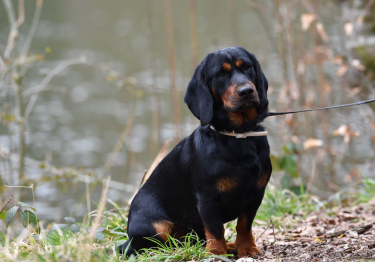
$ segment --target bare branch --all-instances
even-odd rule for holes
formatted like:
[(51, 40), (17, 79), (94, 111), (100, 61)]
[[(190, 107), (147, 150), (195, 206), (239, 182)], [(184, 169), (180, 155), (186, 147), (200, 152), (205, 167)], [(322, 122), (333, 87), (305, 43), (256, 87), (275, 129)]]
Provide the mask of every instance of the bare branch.
[(11, 195), (8, 200), (6, 204), (4, 206), (0, 212), (0, 215), (2, 213), (6, 206), (10, 203), (13, 196), (14, 195)]
[[(20, 63), (21, 65), (24, 64), (27, 55), (32, 41), (33, 39), (38, 25), (41, 12), (43, 3), (43, 0), (37, 0), (36, 6), (33, 19), (32, 22), (28, 35), (26, 39), (20, 55)], [(24, 71), (28, 70), (26, 69), (28, 68), (24, 67), (23, 71)], [(24, 75), (25, 72), (23, 72)]]
[(47, 74), (48, 75), (44, 78), (36, 89), (35, 92), (31, 97), (29, 102), (26, 108), (24, 117), (24, 121), (26, 124), (27, 119), (31, 112), (40, 92), (44, 89), (53, 78), (67, 67), (72, 65), (85, 63), (85, 58), (80, 58), (78, 59), (73, 59), (64, 61)]
[(15, 43), (15, 40), (18, 36), (18, 30), (15, 17), (13, 5), (11, 1), (12, 0), (3, 0), (7, 14), (9, 23), (10, 25), (10, 30), (6, 48), (5, 47), (4, 56), (5, 59), (9, 59), (10, 55), (11, 52), (14, 47)]
[(25, 11), (24, 4), (24, 0), (19, 0), (18, 3), (18, 9), (19, 13), (18, 18), (16, 22), (16, 26), (19, 28), (24, 22), (25, 18)]

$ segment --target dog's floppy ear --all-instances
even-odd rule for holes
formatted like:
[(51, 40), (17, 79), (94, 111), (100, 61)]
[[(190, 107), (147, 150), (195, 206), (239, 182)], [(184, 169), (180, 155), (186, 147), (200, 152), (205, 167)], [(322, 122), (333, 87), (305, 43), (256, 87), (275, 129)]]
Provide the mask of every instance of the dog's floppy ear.
[(260, 112), (262, 112), (267, 109), (268, 105), (267, 93), (268, 89), (268, 82), (264, 74), (258, 61), (254, 55), (250, 53), (245, 49), (241, 47), (240, 47), (243, 51), (247, 53), (253, 64), (256, 72), (256, 83), (255, 83), (259, 98), (260, 102)]
[(207, 58), (200, 64), (196, 68), (194, 74), (191, 80), (188, 85), (186, 94), (185, 95), (184, 100), (188, 107), (195, 117), (197, 117), (200, 121), (202, 126), (209, 124), (212, 119), (213, 115), (213, 105), (214, 101), (211, 93), (205, 81), (205, 66)]
[(267, 93), (268, 89), (268, 82), (264, 74), (258, 61), (254, 55), (250, 53), (249, 54), (251, 59), (254, 65), (256, 73), (256, 87), (257, 89), (260, 102), (260, 111), (262, 112), (267, 109), (268, 105)]

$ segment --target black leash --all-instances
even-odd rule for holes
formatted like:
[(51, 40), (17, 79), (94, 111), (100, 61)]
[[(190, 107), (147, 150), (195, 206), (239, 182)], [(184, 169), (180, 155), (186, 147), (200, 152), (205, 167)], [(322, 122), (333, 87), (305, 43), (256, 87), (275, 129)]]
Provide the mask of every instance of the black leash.
[(311, 109), (295, 111), (283, 112), (270, 112), (269, 111), (268, 116), (272, 116), (290, 114), (295, 113), (312, 111), (328, 109), (334, 108), (338, 108), (352, 106), (364, 104), (368, 103), (375, 102), (375, 99), (371, 99), (373, 100), (367, 100), (354, 103), (346, 104), (342, 105), (332, 106), (328, 107)]

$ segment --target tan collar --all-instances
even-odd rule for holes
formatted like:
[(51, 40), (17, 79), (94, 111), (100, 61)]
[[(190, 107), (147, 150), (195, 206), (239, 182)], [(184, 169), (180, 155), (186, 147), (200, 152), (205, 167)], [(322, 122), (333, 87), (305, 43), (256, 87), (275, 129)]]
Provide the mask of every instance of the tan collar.
[[(256, 132), (252, 131), (243, 133), (235, 133), (234, 131), (232, 132), (221, 132), (217, 131), (218, 132), (224, 135), (231, 136), (238, 138), (256, 137), (259, 136), (267, 136), (267, 131), (260, 131)], [(210, 128), (215, 131), (216, 131), (216, 130), (214, 126), (210, 125)]]

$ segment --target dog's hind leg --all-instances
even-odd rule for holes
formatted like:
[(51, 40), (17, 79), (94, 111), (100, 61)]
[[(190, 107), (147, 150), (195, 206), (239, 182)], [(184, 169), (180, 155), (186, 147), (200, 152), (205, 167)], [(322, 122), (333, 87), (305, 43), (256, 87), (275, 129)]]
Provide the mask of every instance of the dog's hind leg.
[(120, 254), (124, 254), (127, 258), (128, 257), (133, 254), (134, 255), (136, 255), (135, 251), (133, 249), (131, 244), (131, 240), (127, 240), (123, 245), (119, 246), (119, 252)]

